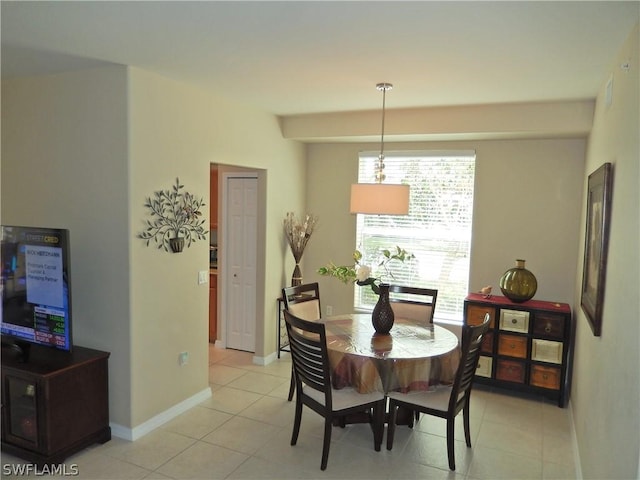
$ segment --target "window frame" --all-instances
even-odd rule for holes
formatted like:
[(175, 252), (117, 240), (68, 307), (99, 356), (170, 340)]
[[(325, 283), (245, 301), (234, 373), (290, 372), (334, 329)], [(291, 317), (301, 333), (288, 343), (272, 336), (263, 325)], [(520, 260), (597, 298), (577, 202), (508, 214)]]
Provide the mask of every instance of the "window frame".
[[(461, 324), (463, 320), (463, 303), (468, 292), (469, 282), (476, 166), (477, 158), (475, 150), (425, 150), (421, 151), (392, 151), (385, 154), (385, 183), (408, 183), (411, 187), (410, 211), (408, 216), (357, 214), (356, 227), (356, 248), (364, 254), (363, 263), (372, 267), (375, 276), (381, 276), (377, 267), (380, 249), (394, 250), (397, 245), (416, 255), (417, 259), (407, 263), (391, 262), (388, 266), (393, 276), (384, 275), (382, 280), (391, 283), (438, 289), (439, 293), (435, 316), (436, 321)], [(431, 171), (438, 163), (440, 168), (454, 171), (470, 169), (457, 175), (468, 175), (461, 185), (459, 191), (453, 189), (444, 200), (439, 190), (432, 185), (439, 179), (451, 178), (455, 173), (445, 170), (441, 176), (428, 178), (424, 171)], [(365, 151), (359, 152), (358, 171), (358, 182), (363, 183), (373, 182), (378, 152)], [(356, 286), (354, 290), (354, 309), (362, 311), (371, 310), (377, 298), (369, 288)], [(429, 203), (416, 205), (413, 181), (417, 176), (424, 186), (422, 201), (428, 202), (431, 198), (441, 203), (442, 215), (429, 215)], [(429, 269), (436, 269), (440, 257), (439, 272), (444, 268), (453, 268), (453, 275), (461, 278), (447, 283), (424, 274)], [(434, 162), (430, 168), (417, 168), (415, 175), (408, 179), (406, 171), (416, 167), (409, 163), (413, 160)], [(405, 234), (406, 241), (393, 240), (402, 238), (402, 234), (389, 237), (388, 232), (390, 228)], [(426, 242), (445, 245), (439, 248), (418, 248)], [(431, 234), (435, 223), (441, 223), (440, 236)], [(447, 244), (461, 243), (465, 244), (457, 250), (453, 246), (449, 250)], [(459, 163), (448, 165), (444, 161), (462, 159)], [(460, 206), (460, 218), (455, 215), (455, 205)], [(446, 294), (452, 284), (456, 293)], [(456, 223), (462, 223), (454, 233), (453, 226)], [(418, 235), (424, 235), (421, 240), (415, 241)], [(415, 216), (416, 209), (422, 212)], [(456, 254), (457, 259), (448, 258)], [(366, 235), (370, 237), (369, 241), (365, 240)]]

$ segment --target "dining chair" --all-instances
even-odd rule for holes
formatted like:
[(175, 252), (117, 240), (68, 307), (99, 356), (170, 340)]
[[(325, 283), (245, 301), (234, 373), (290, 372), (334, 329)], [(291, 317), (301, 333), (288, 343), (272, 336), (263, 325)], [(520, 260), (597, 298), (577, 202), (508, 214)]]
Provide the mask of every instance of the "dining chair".
[(391, 285), (389, 289), (390, 297), (390, 303), (396, 317), (400, 317), (421, 322), (433, 323), (434, 316), (438, 291), (437, 289), (431, 289), (415, 287), (395, 285)]
[(463, 417), (465, 437), (467, 447), (471, 447), (469, 420), (469, 402), (475, 373), (479, 358), (481, 345), (483, 337), (489, 328), (490, 317), (487, 312), (481, 325), (464, 325), (462, 332), (461, 360), (452, 386), (437, 388), (434, 392), (425, 391), (405, 393), (393, 392), (388, 392), (390, 417), (387, 432), (387, 449), (392, 450), (398, 406), (408, 408), (427, 414), (446, 419), (447, 425), (447, 447), (449, 467), (451, 471), (455, 470), (454, 436), (455, 418), (459, 412), (463, 410)]
[[(316, 320), (321, 318), (321, 312), (319, 286), (317, 282), (282, 288), (282, 296), (284, 303), (285, 309), (289, 310), (294, 315), (305, 320)], [(292, 366), (292, 372), (288, 397), (288, 401), (292, 400), (295, 389), (294, 371)]]
[[(433, 324), (433, 321), (436, 305), (438, 290), (425, 288), (396, 285), (391, 285), (389, 289), (390, 297), (390, 304), (395, 316), (422, 323)], [(413, 417), (417, 422), (419, 419), (419, 411), (413, 411)], [(409, 420), (408, 426), (413, 427), (413, 420)]]
[(330, 367), (326, 339), (325, 324), (318, 322), (308, 321), (297, 317), (286, 309), (284, 313), (287, 331), (289, 337), (293, 366), (295, 371), (296, 393), (295, 418), (291, 440), (291, 445), (296, 445), (301, 425), (302, 409), (304, 405), (324, 417), (324, 436), (321, 466), (321, 471), (326, 469), (334, 420), (353, 413), (360, 413), (364, 410), (374, 410), (370, 420), (372, 424), (375, 450), (380, 451), (382, 442), (386, 399), (383, 392), (359, 393), (352, 388), (334, 389), (331, 382)]

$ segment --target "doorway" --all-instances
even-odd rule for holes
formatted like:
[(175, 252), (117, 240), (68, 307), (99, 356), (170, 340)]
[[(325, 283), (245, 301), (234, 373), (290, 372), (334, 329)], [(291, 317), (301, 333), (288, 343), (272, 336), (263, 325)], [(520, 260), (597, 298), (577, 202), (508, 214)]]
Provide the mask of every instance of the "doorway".
[(256, 338), (257, 261), (258, 217), (258, 178), (256, 174), (234, 174), (225, 175), (225, 189), (227, 197), (224, 207), (226, 220), (225, 233), (225, 254), (226, 264), (224, 269), (226, 305), (225, 314), (226, 348), (255, 352)]

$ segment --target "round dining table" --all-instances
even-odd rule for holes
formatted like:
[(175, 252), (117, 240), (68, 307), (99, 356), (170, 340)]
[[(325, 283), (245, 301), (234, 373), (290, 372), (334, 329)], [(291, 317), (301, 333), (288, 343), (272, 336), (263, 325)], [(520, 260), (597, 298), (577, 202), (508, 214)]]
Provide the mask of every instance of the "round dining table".
[(452, 383), (459, 363), (460, 356), (458, 337), (452, 332), (443, 327), (426, 322), (397, 318), (389, 334), (377, 334), (371, 324), (371, 314), (354, 313), (327, 317), (320, 320), (326, 327), (327, 345), (332, 372), (333, 387), (338, 389), (348, 387), (352, 387), (361, 393), (398, 391), (405, 393), (410, 391), (435, 389), (439, 385)]

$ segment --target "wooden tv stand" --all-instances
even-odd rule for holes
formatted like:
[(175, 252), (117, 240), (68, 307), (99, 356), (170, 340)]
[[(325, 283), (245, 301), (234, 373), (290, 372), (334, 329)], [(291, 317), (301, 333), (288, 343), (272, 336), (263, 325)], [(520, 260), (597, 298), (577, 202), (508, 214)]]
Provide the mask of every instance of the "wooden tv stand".
[(2, 348), (2, 421), (1, 447), (4, 451), (42, 466), (62, 463), (64, 459), (94, 443), (103, 443), (111, 439), (108, 405), (108, 361), (110, 353), (76, 346), (71, 353), (35, 346), (31, 348), (29, 360), (25, 363), (9, 349)]

